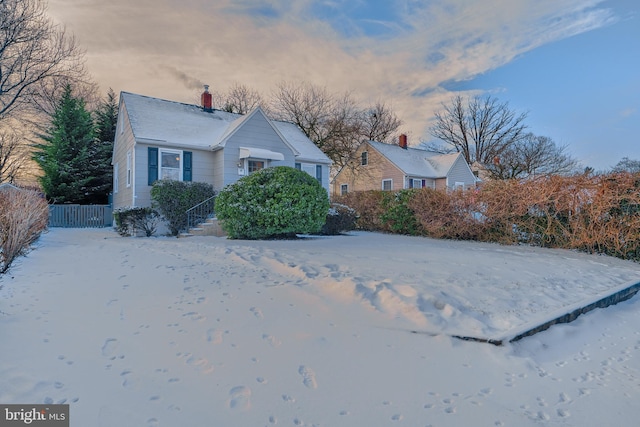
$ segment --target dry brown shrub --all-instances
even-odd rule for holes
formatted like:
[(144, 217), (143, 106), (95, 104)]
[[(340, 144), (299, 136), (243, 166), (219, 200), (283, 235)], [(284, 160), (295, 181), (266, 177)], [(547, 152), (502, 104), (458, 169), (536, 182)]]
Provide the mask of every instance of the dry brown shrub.
[(566, 240), (570, 234), (567, 221), (571, 216), (571, 186), (560, 177), (553, 177), (534, 180), (522, 181), (513, 180), (491, 182), (482, 189), (481, 197), (485, 206), (485, 214), (492, 225), (493, 234), (502, 236), (500, 240), (507, 242), (524, 242), (544, 246), (565, 246)]
[(525, 181), (506, 181), (489, 183), (482, 190), (481, 195), (485, 208), (484, 213), (507, 240), (522, 242), (547, 247), (569, 248), (608, 254), (627, 259), (639, 259), (640, 229), (640, 178), (631, 174), (610, 174), (595, 176), (549, 177)]
[(583, 190), (583, 194), (589, 194), (588, 199), (582, 204), (580, 213), (574, 218), (572, 247), (592, 252), (604, 253), (626, 259), (640, 260), (640, 176), (629, 173), (620, 173), (600, 176), (592, 178), (587, 192)]
[(40, 235), (47, 225), (49, 212), (47, 202), (38, 192), (30, 190), (10, 189), (0, 191), (0, 273), (6, 272), (15, 258), (25, 254), (31, 245)]
[(476, 202), (476, 192), (458, 190), (450, 192), (424, 188), (416, 191), (410, 202), (409, 206), (415, 213), (418, 222), (423, 230), (425, 235), (436, 238), (477, 240), (482, 236), (484, 228)]
[(337, 196), (333, 198), (334, 202), (343, 204), (356, 210), (358, 217), (356, 225), (358, 229), (370, 231), (386, 231), (381, 219), (384, 212), (382, 191), (365, 191), (349, 193), (343, 196)]
[[(593, 176), (581, 175), (566, 177), (554, 176), (520, 181), (516, 180), (490, 181), (477, 190), (444, 192), (429, 189), (413, 190), (406, 206), (414, 213), (419, 233), (438, 238), (477, 240), (508, 244), (523, 243), (546, 247), (574, 249), (640, 261), (640, 174), (620, 173)], [(358, 223), (360, 229), (380, 231), (392, 231), (382, 219), (388, 214), (389, 204), (382, 191), (372, 191), (363, 193), (351, 193), (341, 198), (341, 202), (355, 209), (360, 216)]]

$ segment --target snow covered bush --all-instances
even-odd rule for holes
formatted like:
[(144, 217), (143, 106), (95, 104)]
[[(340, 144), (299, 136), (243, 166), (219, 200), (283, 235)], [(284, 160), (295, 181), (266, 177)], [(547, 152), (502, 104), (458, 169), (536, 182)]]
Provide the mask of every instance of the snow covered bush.
[(35, 191), (11, 188), (0, 191), (0, 273), (6, 272), (16, 257), (23, 255), (29, 250), (30, 246), (40, 235), (47, 225), (49, 212), (47, 202), (41, 194)]
[(124, 207), (116, 209), (113, 213), (116, 231), (122, 236), (134, 236), (138, 231), (142, 231), (146, 237), (152, 236), (155, 232), (157, 228), (159, 220), (159, 215), (157, 211), (149, 207)]
[(320, 232), (320, 234), (327, 235), (336, 235), (356, 229), (355, 228), (356, 221), (358, 217), (355, 209), (343, 204), (337, 203), (332, 203), (328, 212), (325, 223)]
[(216, 193), (212, 185), (200, 182), (189, 182), (170, 180), (159, 180), (154, 183), (151, 192), (154, 207), (158, 210), (164, 219), (168, 222), (168, 226), (171, 234), (175, 236), (187, 228), (187, 210), (204, 201), (209, 198), (213, 197)]
[(222, 190), (215, 201), (216, 216), (230, 239), (260, 239), (290, 237), (296, 234), (315, 233), (320, 231), (326, 220), (329, 204), (327, 192), (317, 180), (305, 172), (287, 166), (280, 166), (260, 170), (242, 178), (235, 183), (229, 185)]

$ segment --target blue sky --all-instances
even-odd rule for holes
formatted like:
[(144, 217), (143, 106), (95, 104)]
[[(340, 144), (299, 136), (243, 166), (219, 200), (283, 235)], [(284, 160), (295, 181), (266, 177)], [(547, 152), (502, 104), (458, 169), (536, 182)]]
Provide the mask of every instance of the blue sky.
[(640, 5), (634, 0), (374, 0), (134, 0), (49, 0), (50, 14), (75, 34), (79, 43), (86, 49), (89, 69), (104, 91), (110, 88), (186, 102), (195, 102), (205, 82), (219, 92), (238, 82), (268, 95), (279, 82), (309, 81), (336, 93), (349, 92), (364, 103), (382, 100), (390, 104), (402, 120), (412, 146), (429, 139), (428, 129), (434, 112), (455, 95), (491, 94), (520, 112), (528, 112), (529, 131), (551, 137), (584, 165), (603, 170), (615, 165), (624, 156), (640, 160)]

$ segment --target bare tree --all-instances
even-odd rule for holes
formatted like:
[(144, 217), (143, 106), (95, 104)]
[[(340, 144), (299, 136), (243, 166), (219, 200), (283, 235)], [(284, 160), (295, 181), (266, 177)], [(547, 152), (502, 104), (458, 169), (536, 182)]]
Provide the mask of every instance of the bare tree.
[(566, 153), (567, 146), (558, 146), (551, 138), (544, 136), (537, 136), (532, 133), (527, 133), (521, 138), (509, 145), (502, 151), (500, 156), (496, 156), (492, 163), (485, 165), (490, 177), (496, 179), (525, 178), (535, 176), (564, 175), (575, 172), (578, 166), (578, 162)]
[(15, 112), (22, 111), (42, 100), (41, 88), (55, 78), (83, 73), (83, 54), (76, 45), (74, 38), (66, 33), (65, 29), (55, 25), (46, 14), (46, 4), (41, 0), (0, 0), (0, 120)]
[(225, 94), (217, 94), (216, 99), (216, 103), (218, 108), (224, 111), (240, 114), (247, 114), (259, 106), (260, 106), (264, 109), (268, 109), (267, 105), (262, 96), (258, 91), (238, 83), (234, 83)]
[(384, 102), (378, 101), (374, 106), (368, 109), (364, 110), (361, 118), (362, 124), (362, 135), (365, 140), (389, 143), (394, 143), (397, 138), (396, 132), (403, 123), (392, 110)]
[(73, 96), (84, 100), (87, 108), (92, 111), (98, 108), (102, 100), (100, 94), (98, 84), (93, 81), (84, 71), (79, 69), (70, 75), (53, 76), (38, 83), (37, 88), (38, 96), (33, 99), (32, 110), (35, 116), (34, 119), (37, 122), (47, 121), (53, 115), (58, 104), (68, 86), (73, 87)]
[(333, 128), (338, 122), (332, 119), (337, 101), (325, 88), (306, 83), (302, 83), (297, 85), (285, 82), (278, 85), (272, 96), (271, 107), (274, 118), (296, 124), (319, 148), (323, 149), (335, 132)]
[(370, 140), (389, 142), (401, 124), (401, 122), (388, 106), (381, 102), (372, 107), (362, 108), (353, 98), (349, 92), (339, 95), (329, 93), (326, 88), (307, 83), (295, 84), (281, 83), (273, 94), (271, 111), (276, 119), (295, 123), (334, 163), (334, 171), (351, 164), (358, 147), (363, 141)]
[(624, 157), (612, 168), (612, 172), (623, 172), (640, 173), (640, 160), (633, 160), (628, 157)]
[(6, 182), (13, 183), (23, 177), (28, 163), (30, 162), (30, 144), (25, 140), (24, 136), (13, 127), (5, 126), (0, 132), (0, 184)]
[(430, 130), (430, 134), (444, 143), (444, 148), (432, 143), (429, 148), (444, 152), (461, 152), (469, 164), (477, 162), (487, 165), (493, 163), (494, 158), (501, 156), (504, 150), (521, 138), (526, 127), (523, 123), (527, 115), (524, 113), (518, 114), (510, 109), (507, 103), (501, 103), (496, 99), (490, 96), (482, 97), (476, 96), (465, 100), (460, 96), (455, 96), (449, 105), (442, 104), (444, 109), (435, 113), (435, 123)]

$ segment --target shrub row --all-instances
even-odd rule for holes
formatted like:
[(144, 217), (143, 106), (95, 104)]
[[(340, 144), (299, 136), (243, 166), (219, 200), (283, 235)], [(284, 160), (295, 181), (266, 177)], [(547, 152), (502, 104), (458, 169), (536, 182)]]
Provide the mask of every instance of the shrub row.
[(5, 273), (16, 258), (26, 253), (31, 245), (47, 227), (49, 211), (47, 203), (40, 193), (30, 190), (22, 190), (10, 188), (0, 191), (0, 273)]
[(397, 192), (375, 191), (349, 194), (335, 198), (335, 201), (351, 206), (358, 212), (358, 229), (435, 237), (449, 239), (474, 240), (511, 244), (524, 243), (545, 247), (577, 249), (593, 253), (602, 253), (625, 259), (640, 261), (640, 175), (622, 173), (592, 176), (550, 177), (521, 181), (492, 181), (475, 190), (445, 192), (428, 189), (404, 190)]

